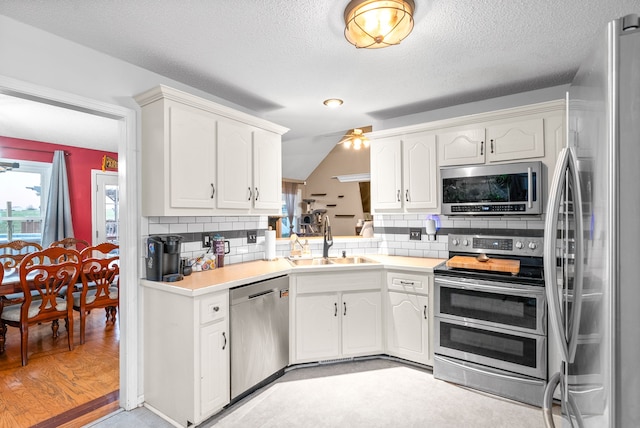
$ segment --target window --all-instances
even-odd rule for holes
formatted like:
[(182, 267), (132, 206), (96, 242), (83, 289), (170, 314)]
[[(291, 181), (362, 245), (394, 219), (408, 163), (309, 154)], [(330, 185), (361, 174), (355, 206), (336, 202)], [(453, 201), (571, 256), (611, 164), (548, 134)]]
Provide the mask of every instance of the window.
[(0, 172), (0, 213), (0, 242), (6, 242), (19, 239), (28, 241), (41, 243), (42, 237), (42, 224), (45, 214), (51, 168), (51, 163), (5, 159), (0, 159), (0, 162), (17, 163), (19, 167)]

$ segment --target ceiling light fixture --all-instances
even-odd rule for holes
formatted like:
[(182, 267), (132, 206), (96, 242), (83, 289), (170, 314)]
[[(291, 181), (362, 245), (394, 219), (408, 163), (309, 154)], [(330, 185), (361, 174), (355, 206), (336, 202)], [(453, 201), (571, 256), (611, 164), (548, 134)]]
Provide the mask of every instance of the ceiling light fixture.
[(322, 103), (326, 106), (331, 108), (335, 108), (340, 106), (343, 104), (343, 100), (336, 98), (329, 98), (331, 99), (327, 99)]
[(354, 150), (359, 150), (364, 147), (364, 148), (368, 148), (370, 144), (369, 140), (364, 134), (363, 129), (356, 128), (349, 132), (345, 136), (338, 144), (343, 144), (346, 149), (352, 148), (352, 146)]
[(405, 38), (410, 34), (413, 28), (413, 15), (415, 8), (414, 0), (351, 0), (344, 12), (345, 25), (345, 38), (357, 48), (377, 49), (399, 44)]

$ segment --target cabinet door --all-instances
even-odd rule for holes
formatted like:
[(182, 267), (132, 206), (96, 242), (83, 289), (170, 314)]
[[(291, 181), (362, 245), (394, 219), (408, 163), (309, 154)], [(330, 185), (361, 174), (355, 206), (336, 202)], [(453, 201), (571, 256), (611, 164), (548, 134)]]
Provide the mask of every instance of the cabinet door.
[(297, 295), (296, 300), (296, 360), (314, 360), (333, 359), (339, 357), (340, 351), (340, 317), (338, 294), (331, 293), (329, 294), (317, 294)]
[(220, 409), (230, 401), (229, 351), (227, 321), (224, 319), (200, 328), (200, 420)]
[(403, 140), (402, 144), (403, 150), (403, 170), (404, 204), (406, 209), (435, 209), (438, 207), (437, 188), (437, 178), (436, 139), (435, 135), (423, 134), (411, 136)]
[(373, 209), (398, 209), (402, 208), (402, 182), (401, 143), (399, 139), (383, 139), (373, 141), (370, 148), (371, 178), (371, 196)]
[(213, 193), (215, 172), (216, 117), (204, 111), (175, 104), (170, 104), (168, 108), (169, 124), (168, 129), (169, 139), (170, 189), (170, 203), (172, 208), (207, 208), (211, 209), (215, 206)]
[(370, 292), (345, 292), (342, 296), (342, 306), (340, 310), (342, 317), (342, 352), (343, 356), (347, 356), (367, 354), (382, 352), (382, 322), (381, 293), (378, 291)]
[(388, 350), (391, 355), (424, 364), (433, 364), (429, 359), (429, 316), (428, 297), (399, 292), (389, 291), (387, 295), (387, 344)]
[(543, 118), (517, 121), (504, 124), (487, 127), (487, 139), (488, 143), (487, 152), (487, 160), (491, 162), (514, 160), (542, 157), (544, 156), (544, 143)]
[(217, 143), (217, 167), (218, 171), (217, 208), (224, 208), (249, 210), (253, 196), (252, 179), (252, 128), (239, 122), (234, 122), (227, 120), (220, 120), (218, 124)]
[(262, 131), (254, 132), (253, 152), (254, 206), (257, 209), (268, 209), (280, 213), (282, 208), (282, 163), (281, 136), (270, 132)]
[(438, 142), (438, 162), (439, 166), (446, 166), (472, 164), (480, 164), (485, 162), (485, 146), (484, 141), (485, 135), (484, 128), (461, 130), (438, 134), (437, 136)]

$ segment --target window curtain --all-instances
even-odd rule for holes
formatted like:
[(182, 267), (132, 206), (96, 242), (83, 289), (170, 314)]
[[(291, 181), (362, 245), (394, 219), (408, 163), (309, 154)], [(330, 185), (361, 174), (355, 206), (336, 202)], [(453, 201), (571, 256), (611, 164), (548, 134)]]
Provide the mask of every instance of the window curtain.
[(293, 222), (295, 214), (296, 202), (296, 198), (298, 183), (288, 182), (283, 182), (283, 190), (289, 223), (291, 229), (290, 233), (294, 233), (293, 228)]
[(56, 150), (54, 153), (51, 173), (51, 177), (42, 234), (42, 243), (43, 247), (48, 247), (52, 242), (69, 237), (74, 237), (73, 225), (71, 215), (70, 199), (69, 194), (65, 155), (64, 151)]

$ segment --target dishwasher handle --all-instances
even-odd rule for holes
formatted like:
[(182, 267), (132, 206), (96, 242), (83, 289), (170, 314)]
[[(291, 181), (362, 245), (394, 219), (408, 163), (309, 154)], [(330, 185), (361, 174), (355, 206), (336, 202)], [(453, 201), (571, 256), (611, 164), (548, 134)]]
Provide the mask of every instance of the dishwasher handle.
[(263, 296), (273, 293), (274, 293), (275, 290), (271, 289), (272, 290), (268, 290), (253, 294), (249, 295), (247, 299), (250, 300)]

